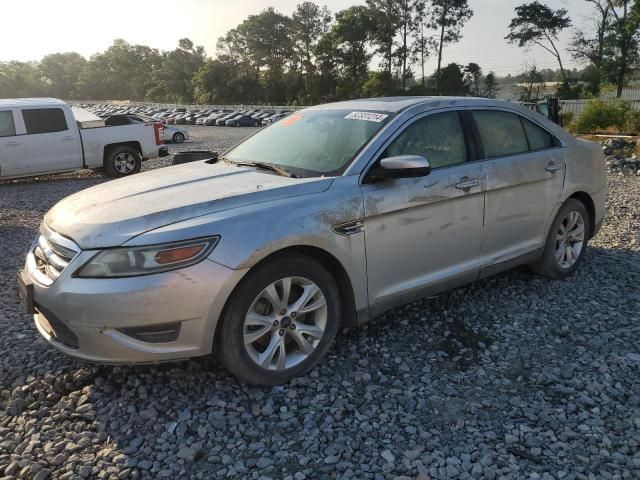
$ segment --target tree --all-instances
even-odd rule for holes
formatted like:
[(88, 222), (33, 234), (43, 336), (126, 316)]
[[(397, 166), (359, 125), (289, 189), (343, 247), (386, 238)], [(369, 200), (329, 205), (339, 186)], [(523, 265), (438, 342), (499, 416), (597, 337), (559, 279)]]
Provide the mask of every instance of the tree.
[(474, 63), (469, 63), (464, 69), (465, 77), (465, 81), (471, 86), (470, 91), (472, 95), (477, 97), (481, 95), (481, 86), (483, 75), (482, 68), (478, 64)]
[(457, 42), (462, 38), (461, 31), (464, 25), (472, 16), (473, 12), (468, 5), (467, 0), (432, 0), (432, 4), (431, 19), (429, 25), (431, 28), (439, 31), (438, 52), (438, 59), (436, 75), (436, 88), (438, 93), (441, 94), (440, 81), (441, 68), (444, 45)]
[(384, 85), (384, 91), (389, 94), (394, 90), (393, 82), (394, 49), (396, 36), (400, 28), (401, 21), (400, 16), (400, 0), (366, 0), (367, 7), (366, 14), (369, 18), (371, 28), (370, 35), (370, 41), (376, 48), (375, 52), (381, 56), (382, 60), (381, 66), (384, 73), (381, 80)]
[(421, 24), (416, 33), (416, 37), (414, 43), (414, 49), (413, 54), (418, 60), (421, 70), (421, 82), (423, 90), (426, 86), (425, 67), (426, 61), (429, 55), (430, 48), (433, 47), (433, 40), (425, 35), (425, 26)]
[(613, 24), (612, 35), (610, 39), (614, 53), (609, 68), (609, 77), (616, 84), (617, 90), (617, 98), (621, 97), (630, 70), (640, 62), (638, 49), (640, 42), (639, 36), (640, 22), (640, 2), (629, 0), (607, 0), (607, 3), (610, 8), (613, 19)]
[(297, 6), (292, 16), (292, 20), (293, 34), (296, 47), (303, 59), (303, 67), (305, 74), (305, 91), (308, 96), (310, 92), (310, 80), (315, 71), (315, 66), (313, 62), (313, 51), (321, 35), (327, 32), (331, 19), (331, 14), (326, 7), (320, 7), (314, 3), (309, 1), (305, 1)]
[(464, 76), (461, 66), (455, 63), (451, 63), (444, 68), (443, 68), (438, 78), (440, 91), (440, 95), (453, 96), (463, 96), (468, 94), (468, 87), (465, 83)]
[(338, 69), (338, 60), (336, 57), (336, 52), (339, 48), (340, 40), (335, 29), (322, 35), (319, 40), (315, 48), (316, 67), (319, 72), (319, 76), (317, 86), (317, 91), (313, 93), (315, 99), (327, 101), (334, 100), (338, 83), (338, 78), (339, 74)]
[(185, 38), (179, 40), (178, 47), (174, 50), (163, 54), (157, 68), (152, 70), (152, 79), (153, 85), (147, 92), (147, 99), (187, 103), (194, 101), (194, 86), (193, 79), (195, 75), (206, 61), (206, 55), (202, 46), (195, 46), (191, 40)]
[(495, 98), (496, 94), (498, 90), (497, 85), (497, 79), (495, 74), (492, 70), (484, 77), (484, 96), (488, 98)]
[[(535, 64), (533, 64), (526, 69), (522, 76), (527, 86), (523, 88), (523, 91), (521, 97), (522, 101), (528, 101), (533, 99), (533, 91), (534, 85), (538, 84), (543, 81), (543, 78)], [(535, 99), (538, 99), (538, 93), (536, 93)], [(538, 90), (539, 93), (539, 87)]]
[(278, 103), (285, 101), (287, 96), (287, 87), (284, 81), (285, 66), (291, 66), (291, 59), (293, 55), (293, 48), (292, 19), (276, 11), (271, 7), (256, 15), (251, 15), (237, 27), (238, 33), (242, 37), (253, 66), (259, 71), (260, 80), (265, 90), (265, 96), (268, 101)]
[(56, 53), (45, 56), (40, 62), (39, 67), (43, 80), (48, 86), (48, 94), (56, 98), (69, 99), (75, 99), (79, 98), (78, 84), (82, 73), (87, 64), (87, 60), (79, 54), (74, 52), (67, 53)]
[(570, 45), (570, 50), (574, 59), (578, 61), (589, 63), (590, 67), (585, 73), (585, 78), (588, 83), (588, 89), (591, 93), (596, 94), (600, 91), (600, 86), (604, 73), (604, 63), (606, 59), (606, 50), (609, 43), (610, 32), (610, 25), (612, 18), (611, 11), (611, 7), (608, 0), (584, 0), (587, 2), (593, 4), (596, 15), (594, 19), (595, 31), (592, 37), (580, 30), (576, 30)]
[(38, 97), (45, 96), (47, 91), (47, 84), (43, 81), (37, 62), (23, 62), (11, 61), (13, 62), (0, 63), (0, 98), (9, 98)]
[(374, 30), (374, 25), (366, 7), (360, 6), (354, 6), (336, 13), (336, 22), (333, 28), (337, 47), (337, 57), (343, 72), (343, 85), (338, 95), (349, 97), (356, 97), (361, 95), (361, 88), (367, 77), (369, 63), (371, 56), (367, 51), (367, 45)]
[(515, 8), (516, 15), (511, 21), (509, 27), (509, 33), (505, 38), (511, 43), (517, 43), (519, 47), (526, 47), (534, 44), (540, 46), (555, 57), (560, 67), (564, 82), (568, 80), (559, 51), (556, 45), (559, 33), (572, 25), (565, 9), (554, 10), (536, 0), (531, 3), (521, 5)]
[(401, 70), (401, 76), (402, 92), (406, 92), (406, 84), (407, 80), (411, 75), (408, 65), (415, 54), (415, 49), (411, 46), (412, 39), (416, 39), (418, 33), (422, 31), (422, 25), (425, 13), (425, 0), (398, 0), (399, 10), (399, 39), (397, 49), (395, 53), (396, 61)]

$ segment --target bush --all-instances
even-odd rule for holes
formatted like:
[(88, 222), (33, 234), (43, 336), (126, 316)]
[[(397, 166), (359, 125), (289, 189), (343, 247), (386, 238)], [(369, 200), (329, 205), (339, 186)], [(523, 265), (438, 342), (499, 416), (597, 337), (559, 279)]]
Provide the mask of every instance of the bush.
[(639, 112), (634, 112), (628, 102), (617, 100), (613, 102), (606, 102), (602, 100), (593, 100), (588, 102), (577, 119), (573, 123), (572, 128), (576, 133), (583, 134), (603, 132), (618, 133), (633, 133), (637, 132), (640, 125), (640, 116)]
[(566, 111), (568, 112), (563, 112), (561, 111), (560, 115), (561, 125), (568, 128), (572, 127), (572, 123), (574, 115), (574, 113), (572, 112)]
[(640, 112), (636, 111), (630, 110), (625, 113), (623, 131), (625, 133), (633, 135), (637, 135), (640, 134)]

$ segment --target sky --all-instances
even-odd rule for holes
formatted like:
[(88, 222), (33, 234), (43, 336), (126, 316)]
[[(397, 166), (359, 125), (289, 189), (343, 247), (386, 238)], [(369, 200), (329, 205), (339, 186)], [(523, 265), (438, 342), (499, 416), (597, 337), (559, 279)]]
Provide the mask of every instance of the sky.
[[(270, 6), (283, 13), (290, 15), (300, 0), (50, 0), (2, 0), (4, 12), (11, 12), (11, 21), (3, 22), (2, 35), (5, 41), (0, 42), (0, 61), (18, 60), (22, 61), (37, 60), (50, 53), (75, 51), (87, 57), (109, 47), (115, 38), (122, 38), (131, 43), (143, 44), (163, 50), (173, 50), (180, 38), (189, 37), (195, 44), (204, 46), (210, 57), (215, 55), (217, 39), (236, 26), (250, 14), (255, 14)], [(514, 7), (529, 0), (468, 0), (475, 16), (464, 26), (462, 40), (457, 44), (445, 47), (443, 63), (479, 63), (485, 72), (492, 70), (501, 75), (523, 72), (525, 65), (534, 63), (540, 68), (558, 68), (555, 59), (538, 46), (527, 51), (506, 43), (507, 26), (514, 14)], [(567, 8), (575, 26), (589, 25), (593, 10), (585, 0), (545, 0), (552, 8)], [(318, 0), (319, 5), (325, 5), (333, 12), (358, 4), (364, 4), (364, 0)], [(560, 45), (565, 48), (572, 34), (568, 32), (562, 35)], [(576, 66), (564, 50), (563, 59), (568, 67)], [(426, 67), (427, 72), (435, 69), (436, 59), (432, 57)], [(29, 19), (29, 28), (25, 30), (25, 22), (19, 19)]]

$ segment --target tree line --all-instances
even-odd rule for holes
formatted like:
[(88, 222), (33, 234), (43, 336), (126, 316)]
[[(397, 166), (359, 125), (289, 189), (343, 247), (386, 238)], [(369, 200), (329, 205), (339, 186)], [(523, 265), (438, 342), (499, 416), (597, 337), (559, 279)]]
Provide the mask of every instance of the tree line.
[[(300, 3), (290, 17), (270, 8), (249, 17), (218, 40), (215, 58), (208, 57), (203, 48), (184, 38), (173, 51), (164, 51), (118, 39), (106, 50), (87, 59), (74, 52), (48, 55), (39, 62), (0, 62), (0, 97), (51, 96), (68, 99), (121, 99), (183, 103), (221, 104), (240, 103), (307, 104), (350, 98), (390, 95), (419, 94), (495, 96), (500, 81), (494, 72), (485, 73), (475, 61), (464, 65), (443, 62), (447, 47), (461, 39), (464, 26), (474, 14), (466, 0), (368, 0), (362, 5), (354, 6), (334, 13), (310, 1)], [(629, 0), (584, 0), (594, 5), (593, 28), (574, 29), (570, 50), (572, 56), (586, 67), (580, 77), (565, 68), (558, 44), (559, 34), (573, 26), (566, 9), (555, 10), (537, 0), (518, 6), (507, 29), (506, 41), (524, 48), (535, 46), (542, 48), (558, 62), (562, 83), (559, 93), (566, 96), (588, 93), (597, 94), (604, 83), (615, 83), (619, 95), (639, 63), (640, 2)], [(435, 72), (425, 72), (429, 58), (437, 59)]]

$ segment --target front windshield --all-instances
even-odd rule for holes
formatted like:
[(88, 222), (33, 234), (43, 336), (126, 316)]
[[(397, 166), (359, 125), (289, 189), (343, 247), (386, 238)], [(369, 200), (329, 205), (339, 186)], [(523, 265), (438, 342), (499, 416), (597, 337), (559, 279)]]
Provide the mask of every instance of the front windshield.
[(390, 115), (386, 113), (345, 110), (304, 110), (290, 115), (252, 136), (225, 155), (228, 160), (239, 162), (261, 162), (281, 166), (299, 175), (335, 175), (343, 171), (358, 152), (382, 127), (389, 120)]

